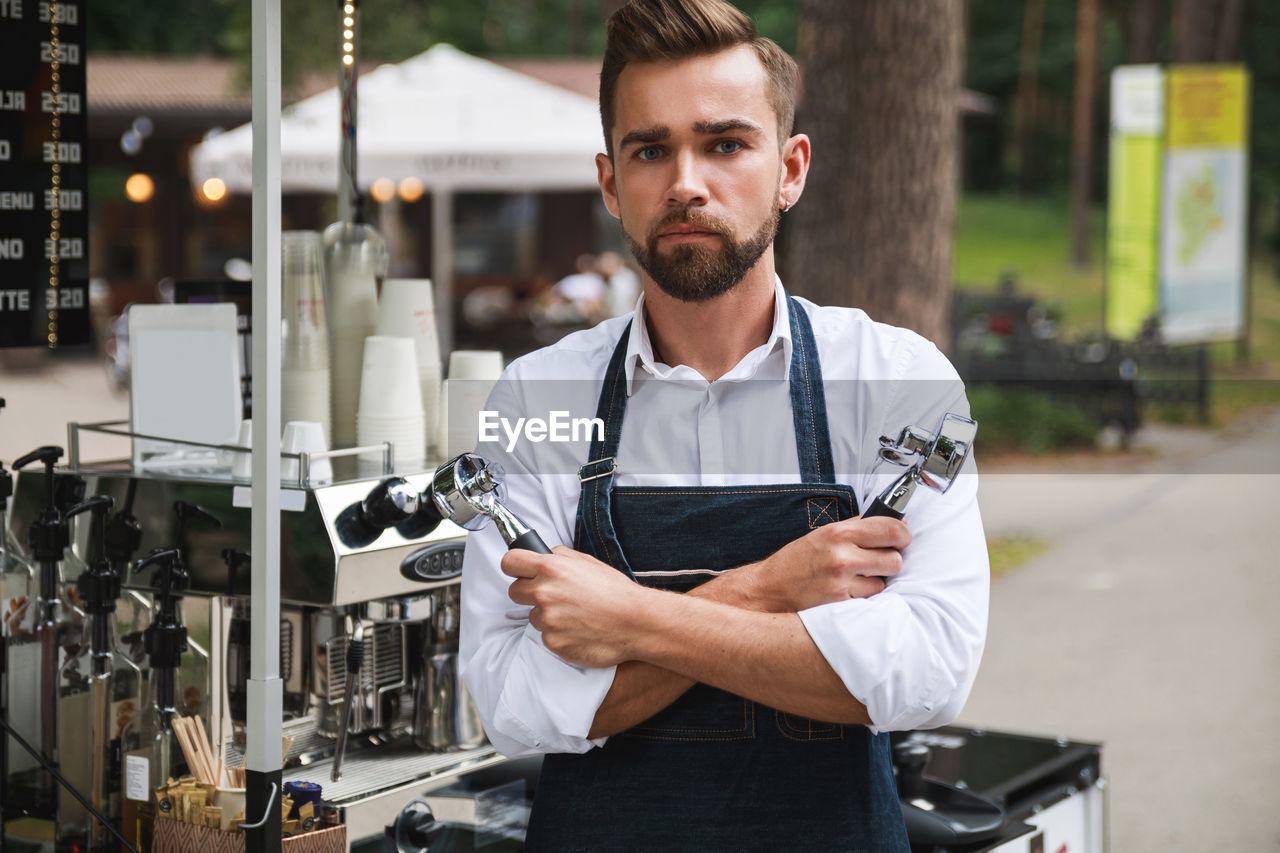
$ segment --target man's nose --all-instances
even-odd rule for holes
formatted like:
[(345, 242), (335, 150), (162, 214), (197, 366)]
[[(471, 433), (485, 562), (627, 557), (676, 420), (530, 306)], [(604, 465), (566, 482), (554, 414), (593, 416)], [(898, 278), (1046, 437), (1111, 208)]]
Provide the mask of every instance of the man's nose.
[(668, 193), (668, 206), (705, 205), (708, 200), (708, 191), (699, 159), (694, 152), (686, 150), (678, 153), (673, 160), (674, 171)]

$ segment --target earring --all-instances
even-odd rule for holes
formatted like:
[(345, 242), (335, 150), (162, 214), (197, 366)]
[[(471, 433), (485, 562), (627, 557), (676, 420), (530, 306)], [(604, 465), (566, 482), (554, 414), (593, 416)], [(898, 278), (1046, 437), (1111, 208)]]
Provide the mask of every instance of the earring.
[(788, 199), (784, 199), (784, 205), (781, 212), (785, 213), (789, 211), (792, 205), (792, 201)]

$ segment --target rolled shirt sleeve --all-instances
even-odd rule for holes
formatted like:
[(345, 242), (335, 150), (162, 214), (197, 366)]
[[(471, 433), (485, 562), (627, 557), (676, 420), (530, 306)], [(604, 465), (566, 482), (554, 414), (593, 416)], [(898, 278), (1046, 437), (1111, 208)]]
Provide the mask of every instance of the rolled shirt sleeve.
[(945, 496), (917, 492), (905, 519), (914, 537), (903, 553), (903, 569), (880, 594), (866, 599), (850, 599), (805, 610), (799, 614), (812, 639), (853, 696), (866, 706), (875, 731), (938, 727), (956, 719), (974, 682), (985, 641), (988, 591), (987, 552), (976, 499), (977, 475), (961, 477)]
[[(877, 596), (822, 605), (799, 613), (811, 638), (853, 696), (866, 706), (875, 731), (938, 727), (958, 717), (975, 680), (985, 643), (989, 594), (989, 560), (977, 499), (978, 477), (972, 455), (945, 495), (920, 485), (903, 517), (913, 537), (903, 554), (902, 569)], [(863, 360), (883, 363), (885, 381), (859, 384), (859, 409), (880, 414), (876, 429), (866, 430), (858, 456), (865, 461), (875, 458), (878, 435), (896, 436), (902, 428), (916, 424), (933, 431), (947, 412), (968, 416), (970, 412), (963, 385), (951, 364), (930, 342), (906, 331), (881, 351), (863, 353)], [(855, 484), (863, 508), (904, 470), (886, 464), (876, 469), (865, 465), (844, 480)]]

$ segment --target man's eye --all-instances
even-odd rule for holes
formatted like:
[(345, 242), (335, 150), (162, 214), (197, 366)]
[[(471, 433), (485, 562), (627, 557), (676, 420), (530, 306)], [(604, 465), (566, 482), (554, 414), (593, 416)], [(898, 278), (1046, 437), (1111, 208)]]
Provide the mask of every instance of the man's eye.
[(661, 149), (655, 146), (651, 146), (640, 149), (637, 153), (639, 159), (650, 161), (655, 160), (661, 155)]
[(727, 154), (731, 154), (741, 149), (742, 145), (738, 141), (732, 140), (720, 140), (715, 145), (715, 149), (717, 153)]

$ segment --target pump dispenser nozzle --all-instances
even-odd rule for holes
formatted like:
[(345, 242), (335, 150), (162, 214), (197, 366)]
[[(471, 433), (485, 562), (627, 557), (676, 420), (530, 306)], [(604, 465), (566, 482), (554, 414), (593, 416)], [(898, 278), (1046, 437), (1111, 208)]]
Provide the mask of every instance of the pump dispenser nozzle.
[(132, 511), (138, 485), (138, 479), (130, 479), (123, 507), (105, 523), (102, 542), (103, 553), (117, 575), (121, 577), (133, 555), (141, 545), (142, 535), (141, 525)]

